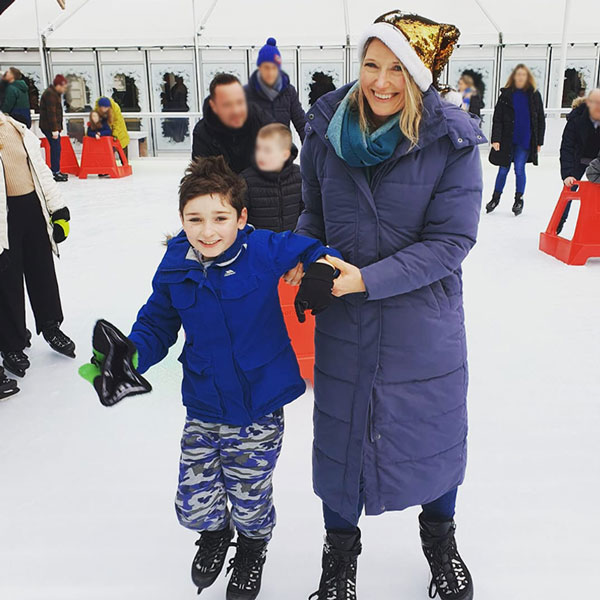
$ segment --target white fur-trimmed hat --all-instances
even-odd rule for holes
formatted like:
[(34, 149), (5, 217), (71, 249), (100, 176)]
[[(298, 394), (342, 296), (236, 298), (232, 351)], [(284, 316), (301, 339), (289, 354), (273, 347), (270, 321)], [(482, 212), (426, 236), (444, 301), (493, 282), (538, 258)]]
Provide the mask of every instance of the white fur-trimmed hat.
[(365, 45), (369, 39), (376, 38), (382, 41), (398, 58), (411, 75), (421, 90), (425, 92), (432, 83), (437, 84), (437, 79), (448, 61), (461, 32), (453, 25), (434, 22), (418, 15), (405, 13), (395, 10), (381, 16), (363, 32), (358, 45), (359, 57), (363, 56)]

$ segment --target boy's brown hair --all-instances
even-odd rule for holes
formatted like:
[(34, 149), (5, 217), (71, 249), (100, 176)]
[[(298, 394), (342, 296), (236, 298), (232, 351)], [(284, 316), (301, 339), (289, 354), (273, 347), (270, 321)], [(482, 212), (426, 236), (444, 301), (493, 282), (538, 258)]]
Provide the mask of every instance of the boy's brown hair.
[(200, 157), (191, 162), (187, 168), (179, 186), (179, 210), (182, 215), (187, 203), (194, 198), (204, 195), (217, 194), (224, 198), (236, 211), (239, 218), (245, 205), (246, 183), (244, 179), (234, 173), (221, 155), (216, 157)]
[(284, 149), (291, 150), (292, 146), (292, 134), (290, 128), (281, 123), (271, 123), (264, 126), (258, 131), (257, 138), (278, 138)]

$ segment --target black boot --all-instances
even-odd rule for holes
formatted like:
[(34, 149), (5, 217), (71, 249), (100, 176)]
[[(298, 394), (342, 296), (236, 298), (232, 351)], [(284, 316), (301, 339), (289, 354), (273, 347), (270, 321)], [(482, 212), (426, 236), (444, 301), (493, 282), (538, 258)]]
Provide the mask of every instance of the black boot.
[(432, 577), (429, 588), (429, 598), (438, 597), (443, 600), (473, 600), (473, 585), (470, 573), (458, 552), (455, 537), (456, 524), (453, 520), (442, 522), (428, 521), (422, 512), (419, 516), (420, 533), (423, 550), (431, 569)]
[(231, 524), (225, 529), (217, 531), (208, 531), (202, 532), (199, 539), (196, 543), (198, 550), (193, 561), (191, 571), (192, 575), (192, 579), (198, 590), (199, 595), (203, 589), (210, 587), (215, 581), (221, 572), (224, 564), (227, 552), (234, 534), (234, 530)]
[(487, 203), (486, 207), (486, 211), (487, 213), (491, 213), (499, 204), (501, 196), (501, 192), (494, 191), (493, 194), (492, 199)]
[(9, 378), (5, 375), (4, 371), (0, 366), (0, 401), (5, 399), (19, 392), (19, 389), (15, 380)]
[(60, 172), (58, 172), (53, 174), (53, 177), (56, 182), (64, 182), (68, 180), (68, 176), (67, 175)]
[(524, 203), (523, 198), (523, 194), (519, 193), (515, 193), (515, 201), (512, 208), (512, 212), (513, 212), (515, 216), (519, 216), (523, 211)]
[(2, 353), (3, 365), (8, 371), (19, 377), (24, 377), (28, 368), (30, 367), (30, 362), (26, 354), (21, 351), (10, 352)]
[(264, 563), (266, 559), (267, 544), (266, 540), (248, 538), (242, 534), (238, 534), (236, 556), (231, 559), (226, 573), (232, 572), (226, 593), (226, 600), (255, 600), (260, 592), (262, 574)]
[(356, 593), (357, 559), (362, 549), (360, 528), (353, 532), (344, 532), (329, 530), (326, 535), (322, 558), (322, 574), (318, 590), (311, 595), (308, 599), (323, 600), (353, 600), (357, 598)]
[(32, 334), (30, 330), (28, 329), (26, 329), (26, 346), (27, 348), (31, 348), (31, 344)]
[(61, 331), (59, 323), (52, 323), (45, 327), (42, 332), (43, 336), (53, 350), (68, 357), (75, 358), (75, 344), (68, 336)]

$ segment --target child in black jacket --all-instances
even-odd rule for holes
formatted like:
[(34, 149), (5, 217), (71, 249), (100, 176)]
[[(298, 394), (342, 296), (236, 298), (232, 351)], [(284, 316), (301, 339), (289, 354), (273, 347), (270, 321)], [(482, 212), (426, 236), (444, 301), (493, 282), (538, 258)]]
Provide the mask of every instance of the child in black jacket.
[(272, 123), (261, 128), (258, 133), (253, 164), (241, 173), (247, 184), (246, 204), (248, 211), (248, 221), (258, 229), (268, 229), (276, 232), (291, 231), (295, 229), (300, 214), (304, 207), (302, 200), (300, 167), (293, 163), (299, 152), (292, 142), (292, 134), (288, 127), (279, 123)]

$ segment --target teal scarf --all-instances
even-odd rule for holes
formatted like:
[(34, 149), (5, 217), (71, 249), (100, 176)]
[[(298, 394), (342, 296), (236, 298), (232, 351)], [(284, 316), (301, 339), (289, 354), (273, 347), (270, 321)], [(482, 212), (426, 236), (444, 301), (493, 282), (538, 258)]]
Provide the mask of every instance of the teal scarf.
[(328, 138), (333, 146), (338, 156), (350, 166), (355, 167), (369, 167), (377, 165), (389, 158), (396, 148), (402, 136), (397, 115), (390, 118), (380, 127), (372, 133), (366, 133), (361, 130), (357, 111), (351, 109), (349, 105), (350, 96), (358, 85), (358, 81), (349, 91), (339, 105), (330, 122), (327, 131)]

